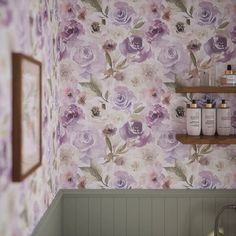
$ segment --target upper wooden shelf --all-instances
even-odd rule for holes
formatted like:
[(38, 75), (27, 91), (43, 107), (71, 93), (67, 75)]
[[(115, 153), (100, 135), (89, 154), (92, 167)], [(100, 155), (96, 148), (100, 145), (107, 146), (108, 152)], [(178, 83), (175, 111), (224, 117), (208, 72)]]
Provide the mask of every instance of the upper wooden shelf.
[(218, 135), (212, 136), (206, 136), (202, 135), (198, 136), (190, 136), (186, 134), (176, 134), (176, 139), (180, 142), (184, 144), (236, 144), (236, 137), (235, 135), (225, 136), (216, 136)]
[(236, 86), (225, 86), (221, 87), (211, 86), (201, 86), (197, 87), (176, 87), (176, 93), (236, 93)]

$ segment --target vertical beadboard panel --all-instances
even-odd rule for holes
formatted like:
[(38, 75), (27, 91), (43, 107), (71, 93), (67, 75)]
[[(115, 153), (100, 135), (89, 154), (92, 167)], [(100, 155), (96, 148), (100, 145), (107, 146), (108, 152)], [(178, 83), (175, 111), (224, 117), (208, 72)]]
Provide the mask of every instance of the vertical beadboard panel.
[(178, 236), (190, 236), (190, 199), (188, 198), (180, 198), (182, 199), (178, 199)]
[(89, 199), (87, 198), (77, 198), (77, 202), (76, 209), (77, 213), (76, 224), (76, 236), (81, 235), (89, 235)]
[(189, 235), (193, 236), (196, 236), (203, 235), (203, 202), (202, 198), (191, 198), (190, 203), (190, 216), (191, 220), (190, 222), (191, 234)]
[[(101, 234), (101, 198), (98, 198), (92, 197), (90, 198), (89, 199), (89, 236), (100, 236)], [(67, 235), (69, 236), (69, 234)]]
[(114, 224), (114, 208), (113, 199), (111, 198), (102, 198), (101, 201), (101, 235), (104, 236), (113, 236), (113, 231), (114, 227), (113, 222)]
[(165, 236), (165, 221), (164, 223), (165, 215), (165, 199), (163, 198), (153, 198), (152, 201), (152, 236)]
[[(225, 210), (227, 211), (228, 225), (228, 235), (231, 236), (235, 236), (236, 234), (236, 211), (231, 209), (232, 210)], [(236, 198), (232, 198), (228, 199), (228, 205), (235, 204), (236, 204)]]
[(127, 223), (126, 215), (127, 217), (126, 210), (126, 198), (114, 198), (114, 236), (126, 236), (126, 221)]
[(137, 198), (127, 198), (127, 236), (139, 236), (139, 199)]
[[(224, 234), (227, 235), (228, 235), (228, 221), (227, 212), (223, 212), (220, 217), (219, 227), (223, 227), (224, 229)], [(226, 198), (217, 198), (215, 199), (216, 203), (216, 214), (218, 214), (221, 208), (226, 205), (228, 204), (228, 199)]]
[(166, 198), (165, 201), (165, 236), (176, 236), (178, 231), (178, 208), (177, 199), (175, 198)]
[(77, 216), (76, 207), (76, 199), (72, 197), (66, 197), (64, 198), (63, 199), (63, 212), (62, 216), (63, 224), (63, 235), (65, 235), (76, 236), (76, 214)]
[(141, 198), (140, 201), (140, 211), (139, 218), (140, 232), (140, 236), (151, 236), (152, 234), (152, 202), (150, 198)]
[(216, 208), (215, 198), (204, 198), (203, 201), (203, 235), (207, 235), (206, 236), (214, 229), (215, 213), (215, 206)]

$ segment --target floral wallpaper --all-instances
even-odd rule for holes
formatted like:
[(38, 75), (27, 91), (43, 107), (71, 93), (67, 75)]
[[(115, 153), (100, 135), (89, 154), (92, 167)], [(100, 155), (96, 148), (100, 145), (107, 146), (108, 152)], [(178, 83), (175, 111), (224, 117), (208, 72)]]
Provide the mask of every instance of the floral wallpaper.
[[(183, 189), (236, 188), (236, 145), (183, 145), (176, 140), (175, 133), (186, 133), (185, 124), (186, 120), (185, 107), (192, 99), (196, 99), (201, 107), (209, 98), (217, 105), (224, 97), (232, 108), (232, 134), (236, 131), (236, 111), (235, 94), (176, 94), (174, 89), (177, 84), (197, 85), (199, 76), (205, 70), (218, 79), (229, 63), (236, 67), (236, 4), (234, 0), (197, 1), (183, 0), (53, 0), (0, 0), (0, 76), (0, 235), (9, 236), (29, 236), (32, 231), (60, 188), (135, 189)], [(12, 51), (22, 52), (33, 56), (43, 62), (43, 105), (42, 109), (43, 123), (43, 161), (41, 167), (21, 183), (11, 183), (11, 55)]]
[(195, 98), (201, 107), (209, 98), (217, 105), (222, 98), (226, 98), (232, 109), (232, 133), (235, 132), (236, 107), (234, 95), (216, 94), (176, 94), (174, 89), (177, 84), (197, 85), (201, 72), (206, 71), (217, 80), (223, 74), (227, 64), (236, 65), (236, 2), (232, 0), (203, 1), (163, 0), (130, 1), (120, 0), (69, 0), (58, 3), (59, 29), (57, 37), (57, 50), (59, 61), (60, 81), (58, 139), (60, 146), (60, 184), (62, 188), (83, 188), (128, 189), (134, 188), (151, 189), (173, 189), (186, 188), (193, 189), (236, 188), (236, 145), (184, 145), (178, 142), (175, 137), (176, 133), (186, 133), (186, 121), (185, 106)]
[[(31, 1), (29, 0), (0, 0), (0, 106), (0, 210), (0, 236), (26, 236), (30, 235), (39, 220), (53, 199), (58, 190), (58, 174), (59, 163), (56, 158), (57, 155), (58, 145), (56, 138), (56, 125), (58, 118), (57, 90), (58, 84), (56, 67), (57, 69), (56, 46), (55, 48), (57, 30), (58, 26), (56, 19), (56, 1), (52, 0)], [(11, 85), (12, 81), (11, 66), (11, 51), (25, 53), (43, 62), (43, 95), (42, 99), (43, 105), (42, 109), (43, 129), (43, 155), (42, 166), (36, 170), (33, 174), (20, 183), (12, 183), (11, 176), (12, 162), (11, 139)]]

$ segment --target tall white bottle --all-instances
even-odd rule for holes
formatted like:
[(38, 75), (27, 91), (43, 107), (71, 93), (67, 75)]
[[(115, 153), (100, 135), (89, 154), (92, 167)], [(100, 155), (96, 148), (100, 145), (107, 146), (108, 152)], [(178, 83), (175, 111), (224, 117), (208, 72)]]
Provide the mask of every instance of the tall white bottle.
[(207, 102), (205, 106), (202, 110), (202, 131), (203, 135), (211, 136), (215, 135), (216, 131), (216, 111), (215, 107), (214, 109), (210, 100), (207, 100)]
[(220, 105), (217, 109), (217, 134), (220, 135), (226, 135), (226, 136), (230, 135), (231, 131), (231, 114), (230, 109), (225, 102), (225, 100), (223, 99), (221, 104)]
[(187, 134), (192, 136), (196, 136), (200, 135), (201, 131), (201, 108), (197, 107), (196, 101), (194, 100), (193, 100), (191, 105), (188, 107), (187, 108), (186, 114), (187, 118)]

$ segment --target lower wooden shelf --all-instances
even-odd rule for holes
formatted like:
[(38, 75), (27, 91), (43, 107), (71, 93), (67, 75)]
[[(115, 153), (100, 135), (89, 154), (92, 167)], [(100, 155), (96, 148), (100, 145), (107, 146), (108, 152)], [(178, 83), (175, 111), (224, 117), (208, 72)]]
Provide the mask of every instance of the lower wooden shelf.
[(202, 135), (198, 136), (190, 136), (186, 134), (176, 134), (176, 139), (180, 142), (184, 144), (236, 144), (236, 135), (224, 136), (216, 136), (218, 135), (212, 136), (206, 136)]

